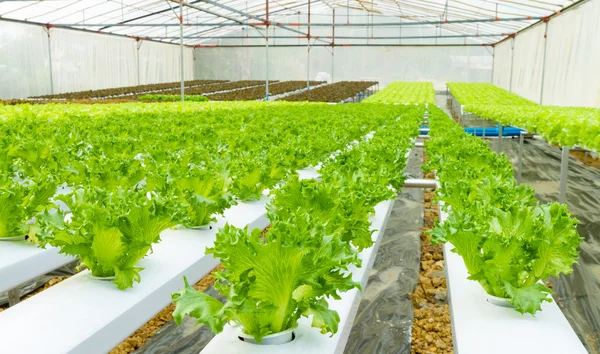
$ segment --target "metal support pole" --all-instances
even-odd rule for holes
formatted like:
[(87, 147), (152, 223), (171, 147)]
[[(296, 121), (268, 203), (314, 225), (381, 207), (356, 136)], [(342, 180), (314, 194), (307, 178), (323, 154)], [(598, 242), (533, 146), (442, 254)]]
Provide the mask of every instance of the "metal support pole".
[(500, 154), (501, 152), (501, 148), (503, 131), (503, 127), (501, 123), (499, 123), (498, 128), (498, 136), (497, 153)]
[(494, 84), (494, 77), (495, 55), (495, 46), (493, 46), (492, 49), (492, 68), (491, 83)]
[(334, 67), (335, 67), (334, 47), (332, 47), (332, 58), (331, 67), (332, 65), (331, 74), (331, 83), (334, 83)]
[(53, 76), (53, 72), (52, 57), (51, 52), (52, 54), (51, 45), (50, 32), (50, 28), (46, 28), (47, 34), (48, 51), (49, 63), (50, 84), (50, 93), (54, 95)]
[(19, 303), (20, 301), (20, 288), (15, 288), (8, 291), (8, 297), (9, 307), (13, 306)]
[(181, 84), (181, 101), (185, 100), (184, 69), (184, 58), (183, 35), (183, 1), (181, 1), (180, 4), (180, 14), (179, 18), (180, 22), (180, 64)]
[(522, 130), (520, 133), (519, 139), (519, 143), (518, 164), (518, 168), (516, 181), (517, 185), (521, 184), (522, 173), (523, 167), (523, 160), (524, 140), (524, 135)]
[(509, 91), (512, 92), (513, 73), (514, 57), (514, 43), (515, 39), (513, 36), (511, 44), (511, 63), (510, 76), (509, 87)]
[(142, 42), (143, 41), (139, 40), (138, 41), (136, 44), (136, 57), (137, 75), (137, 84), (138, 86), (141, 85), (140, 68), (140, 53), (139, 53)]
[(307, 45), (307, 90), (310, 90), (310, 40), (309, 38)]
[(311, 15), (311, 0), (308, 0), (308, 13), (307, 17), (308, 21), (307, 45), (307, 90), (310, 90), (310, 41), (311, 37), (310, 33), (311, 29), (310, 25)]
[(266, 29), (265, 33), (266, 33), (265, 39), (266, 43), (266, 72), (265, 93), (265, 100), (268, 101), (269, 99), (269, 31), (268, 33), (269, 25), (269, 2), (270, 1), (266, 0)]
[[(334, 57), (335, 43), (335, 27), (333, 24), (332, 29), (332, 45), (331, 72), (331, 83), (334, 83), (334, 65), (335, 61)], [(335, 24), (335, 9), (332, 9), (332, 23)]]
[(269, 45), (268, 34), (267, 32), (267, 37), (265, 38), (266, 42), (266, 81), (265, 85), (266, 89), (265, 96), (265, 100), (268, 101), (269, 99)]
[(545, 73), (547, 46), (547, 39), (548, 23), (550, 23), (546, 21), (545, 25), (544, 40), (543, 59), (542, 63), (541, 80), (541, 82), (539, 104), (542, 105), (543, 99), (544, 86), (545, 78)]
[(560, 178), (559, 195), (559, 203), (566, 203), (566, 194), (567, 190), (568, 172), (569, 154), (570, 148), (566, 146), (562, 147), (561, 162)]

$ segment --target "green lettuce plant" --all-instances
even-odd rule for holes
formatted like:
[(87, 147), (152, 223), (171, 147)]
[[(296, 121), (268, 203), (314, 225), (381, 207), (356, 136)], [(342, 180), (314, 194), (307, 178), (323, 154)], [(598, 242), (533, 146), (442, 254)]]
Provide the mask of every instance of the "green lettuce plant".
[(600, 151), (600, 108), (543, 106), (537, 104), (515, 94), (488, 83), (448, 83), (449, 88), (456, 99), (465, 106), (465, 110), (484, 119), (495, 121), (500, 123), (519, 127), (540, 135), (550, 143), (570, 147), (577, 146)]
[(552, 291), (541, 282), (551, 276), (571, 273), (573, 264), (577, 263), (578, 247), (582, 240), (575, 229), (578, 221), (569, 214), (567, 206), (556, 203), (542, 204), (535, 200), (534, 191), (526, 185), (517, 186), (513, 177), (512, 165), (504, 155), (497, 155), (488, 148), (486, 142), (466, 134), (459, 125), (448, 119), (441, 110), (433, 107), (430, 117), (431, 137), (426, 150), (429, 157), (425, 171), (435, 170), (441, 186), (436, 192), (436, 198), (444, 201), (448, 218), (442, 223), (438, 223), (430, 233), (434, 242), (449, 242), (454, 246), (453, 251), (461, 256), (469, 273), (469, 279), (477, 281), (488, 294), (507, 299), (519, 312), (532, 314), (540, 310), (542, 301), (551, 301)]
[(60, 248), (60, 252), (77, 257), (81, 260), (81, 264), (90, 270), (93, 276), (102, 277), (115, 277), (113, 282), (122, 290), (133, 286), (134, 281), (140, 282), (140, 271), (144, 269), (135, 265), (152, 250), (152, 245), (160, 241), (160, 232), (176, 225), (182, 207), (176, 198), (146, 191), (145, 189), (107, 191), (95, 188), (78, 188), (69, 194), (56, 197), (67, 205), (71, 212), (66, 222), (64, 213), (58, 210), (47, 211), (39, 215), (40, 233), (38, 237), (42, 245), (48, 244)]
[(31, 222), (36, 215), (52, 207), (51, 197), (55, 194), (57, 185), (51, 175), (44, 174), (31, 178), (21, 178), (17, 176), (10, 176), (6, 173), (0, 173), (0, 238), (29, 235), (35, 234), (35, 225)]
[(225, 323), (232, 322), (240, 325), (245, 333), (251, 335), (259, 342), (267, 335), (295, 328), (299, 318), (312, 316), (312, 326), (332, 335), (337, 332), (339, 319), (337, 312), (328, 308), (327, 298), (339, 299), (338, 293), (361, 287), (343, 270), (358, 260), (355, 252), (348, 254), (348, 248), (339, 236), (326, 234), (321, 226), (305, 222), (299, 217), (296, 224), (286, 223), (275, 225), (263, 236), (258, 228), (249, 234), (247, 230), (227, 225), (218, 232), (214, 247), (207, 249), (207, 253), (220, 258), (225, 269), (216, 273), (216, 289), (228, 299), (224, 304), (214, 298), (191, 287), (185, 278), (185, 288), (172, 295), (176, 308), (173, 315), (176, 323), (180, 324), (184, 316), (188, 315), (211, 328), (213, 332), (220, 333)]
[(183, 218), (183, 224), (187, 227), (195, 227), (204, 226), (216, 220), (215, 216), (222, 213), (234, 203), (233, 197), (229, 192), (231, 180), (226, 173), (200, 168), (192, 168), (187, 170), (183, 176), (179, 176), (174, 179), (174, 183), (181, 198), (184, 204), (186, 212)]
[(572, 272), (571, 266), (577, 262), (579, 253), (577, 249), (581, 241), (576, 229), (577, 220), (570, 217), (566, 206), (556, 203), (506, 210), (494, 209), (490, 214), (494, 215), (491, 219), (485, 220), (479, 215), (452, 212), (446, 222), (437, 225), (431, 234), (436, 242), (451, 242), (454, 247), (454, 252), (461, 255), (470, 274), (469, 279), (478, 281), (488, 294), (507, 299), (519, 312), (533, 314), (541, 309), (541, 302), (551, 300), (548, 295), (554, 293), (540, 281), (561, 274), (568, 274)]
[(351, 190), (345, 189), (340, 185), (312, 180), (301, 180), (296, 176), (287, 180), (285, 186), (275, 192), (273, 197), (268, 206), (267, 216), (272, 224), (291, 222), (296, 224), (298, 218), (304, 218), (304, 221), (323, 226), (324, 234), (335, 235), (340, 235), (342, 240), (346, 242), (349, 248), (351, 243), (360, 251), (373, 245), (372, 236), (373, 232), (370, 228), (369, 216), (374, 213), (373, 207), (368, 204), (364, 198), (355, 195)]
[(394, 103), (409, 104), (435, 104), (435, 93), (433, 85), (431, 82), (397, 82), (397, 81), (389, 84), (383, 89), (364, 100), (364, 102), (373, 103), (386, 103), (390, 104)]

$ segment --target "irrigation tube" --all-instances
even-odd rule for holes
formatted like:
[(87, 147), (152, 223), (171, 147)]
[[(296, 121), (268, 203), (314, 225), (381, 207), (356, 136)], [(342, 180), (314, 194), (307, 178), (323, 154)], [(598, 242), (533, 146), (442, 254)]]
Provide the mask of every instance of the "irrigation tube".
[(404, 183), (404, 188), (427, 188), (436, 189), (437, 185), (436, 180), (430, 179), (406, 179)]
[[(464, 132), (471, 135), (486, 137), (500, 136), (498, 128), (474, 127), (467, 127), (463, 128)], [(506, 137), (518, 136), (521, 134), (522, 130), (518, 128), (512, 127), (503, 127), (501, 132), (501, 136)], [(421, 134), (425, 135), (428, 134), (428, 127), (422, 126), (419, 130)]]

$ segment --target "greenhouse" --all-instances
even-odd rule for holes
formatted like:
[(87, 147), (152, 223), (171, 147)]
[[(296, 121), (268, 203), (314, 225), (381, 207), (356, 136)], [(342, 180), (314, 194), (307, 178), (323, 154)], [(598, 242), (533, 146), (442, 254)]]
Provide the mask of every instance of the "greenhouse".
[(0, 354), (388, 354), (600, 354), (600, 0), (25, 0), (0, 1)]

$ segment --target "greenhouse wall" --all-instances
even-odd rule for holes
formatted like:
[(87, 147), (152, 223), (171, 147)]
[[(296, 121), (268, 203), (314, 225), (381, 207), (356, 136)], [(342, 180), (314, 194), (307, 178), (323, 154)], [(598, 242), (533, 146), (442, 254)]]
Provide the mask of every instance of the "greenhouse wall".
[[(0, 99), (21, 98), (51, 93), (49, 53), (52, 59), (52, 80), (54, 93), (58, 93), (166, 82), (180, 81), (180, 47), (176, 45), (146, 41), (142, 41), (139, 50), (139, 82), (138, 77), (137, 42), (133, 39), (122, 37), (51, 28), (49, 42), (46, 30), (40, 26), (0, 21), (0, 89)], [(189, 80), (193, 79), (193, 48), (184, 48), (184, 58), (185, 78)]]
[[(436, 89), (445, 89), (446, 81), (479, 81), (492, 82), (492, 48), (480, 46), (482, 38), (466, 38), (446, 37), (460, 34), (450, 25), (437, 26), (405, 25), (401, 26), (381, 26), (335, 27), (335, 34), (336, 38), (335, 44), (350, 44), (349, 48), (337, 45), (334, 49), (334, 80), (376, 80), (385, 85), (392, 81), (433, 81)], [(265, 39), (251, 38), (264, 35), (264, 28), (241, 28), (243, 29), (222, 34), (229, 37), (250, 37), (246, 38), (206, 40), (199, 44), (216, 48), (204, 47), (196, 49), (195, 79), (212, 79), (216, 78), (231, 79), (266, 79), (266, 60)], [(269, 78), (281, 80), (307, 80), (307, 39), (287, 30), (272, 26), (269, 30)], [(321, 38), (309, 41), (312, 46), (310, 57), (310, 80), (330, 77), (332, 70), (332, 48), (321, 45), (331, 44), (332, 26), (311, 26), (311, 36)], [(335, 23), (371, 24), (384, 23), (398, 23), (402, 21), (400, 17), (367, 14), (363, 11), (338, 9), (335, 14)], [(334, 19), (331, 11), (324, 10), (311, 14), (311, 23), (331, 23)], [(283, 23), (309, 23), (306, 14), (277, 19)], [(293, 27), (307, 33), (307, 27)], [(218, 47), (233, 46), (257, 46), (255, 47)], [(476, 47), (464, 46), (464, 44), (477, 45)], [(386, 39), (373, 39), (378, 37), (386, 37)], [(353, 46), (366, 44), (372, 46)], [(276, 38), (283, 36), (292, 38)]]
[[(444, 90), (446, 81), (478, 81), (491, 82), (492, 57), (484, 47), (379, 47), (345, 47), (335, 48), (333, 77), (335, 81), (352, 80), (370, 80), (379, 81), (382, 87), (393, 81), (432, 81), (437, 90)], [(266, 78), (266, 51), (263, 47), (217, 48), (196, 48), (195, 79), (237, 79), (241, 80), (256, 79), (261, 80)], [(280, 80), (307, 80), (307, 49), (300, 47), (269, 48), (269, 78)], [(328, 48), (316, 47), (311, 49), (310, 60), (310, 80), (328, 79), (332, 74), (332, 56)]]
[[(519, 34), (513, 39), (509, 39), (496, 46), (494, 64), (494, 84), (524, 96), (536, 102), (548, 105), (600, 107), (600, 66), (597, 61), (600, 54), (600, 1), (590, 0), (553, 18), (547, 24), (547, 40), (546, 57), (544, 66), (544, 36), (546, 24), (541, 23)], [(514, 63), (511, 71), (511, 57), (514, 54)], [(514, 40), (514, 53), (512, 48)]]

